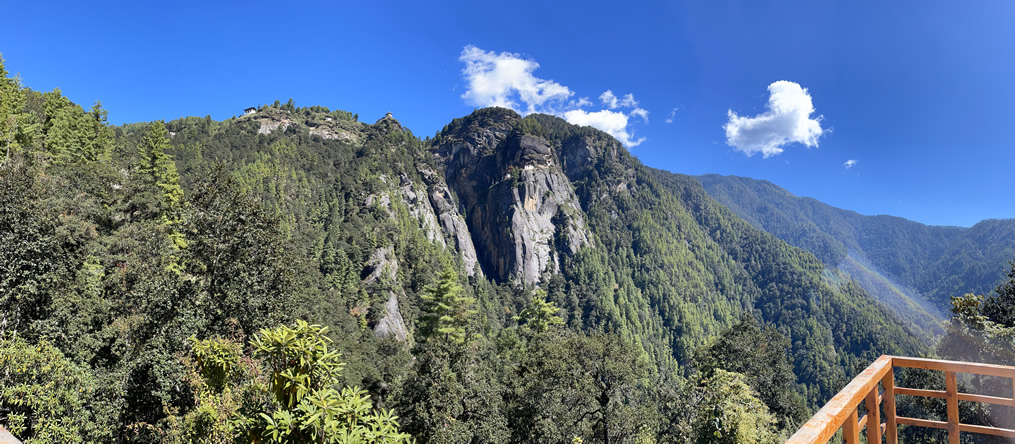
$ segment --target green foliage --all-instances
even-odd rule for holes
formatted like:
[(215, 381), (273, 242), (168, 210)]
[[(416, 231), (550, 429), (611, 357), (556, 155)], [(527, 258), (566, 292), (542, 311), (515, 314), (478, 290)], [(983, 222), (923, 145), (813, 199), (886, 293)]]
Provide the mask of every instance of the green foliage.
[(614, 335), (599, 333), (589, 334), (573, 333), (565, 330), (558, 333), (552, 331), (535, 337), (526, 345), (527, 351), (522, 353), (511, 377), (514, 393), (506, 411), (511, 412), (512, 438), (513, 442), (566, 442), (577, 436), (588, 442), (630, 442), (645, 428), (651, 429), (657, 426), (654, 406), (644, 397), (649, 391), (647, 385), (648, 359), (629, 341)]
[(328, 328), (299, 321), (292, 327), (279, 327), (273, 330), (263, 330), (250, 342), (254, 349), (254, 355), (263, 359), (268, 373), (268, 391), (273, 395), (275, 407), (259, 414), (265, 425), (263, 435), (271, 442), (287, 443), (314, 442), (407, 442), (409, 437), (398, 432), (396, 418), (391, 411), (374, 411), (367, 395), (357, 387), (345, 387), (339, 391), (335, 387), (338, 375), (344, 364), (338, 360), (339, 354), (328, 349), (329, 338), (325, 334)]
[(806, 412), (802, 399), (796, 389), (796, 378), (787, 352), (790, 347), (789, 341), (773, 327), (762, 328), (752, 316), (748, 315), (735, 325), (721, 335), (713, 342), (695, 353), (695, 365), (703, 378), (710, 379), (720, 370), (741, 374), (750, 387), (778, 420), (780, 430), (792, 429), (806, 420)]
[(694, 441), (700, 443), (759, 443), (776, 443), (780, 440), (774, 429), (775, 420), (763, 403), (755, 397), (747, 383), (744, 375), (717, 369), (711, 377), (703, 382), (702, 390), (703, 396), (693, 423)]
[(45, 443), (52, 442), (77, 443), (107, 440), (111, 438), (111, 426), (107, 412), (99, 409), (101, 402), (97, 397), (97, 383), (89, 372), (69, 360), (57, 349), (45, 341), (33, 344), (11, 335), (0, 338), (0, 422), (26, 443)]
[(207, 385), (213, 390), (220, 392), (224, 389), (227, 382), (233, 375), (235, 369), (239, 364), (239, 360), (242, 355), (242, 345), (237, 343), (220, 338), (198, 340), (193, 335), (190, 339), (192, 346), (192, 351), (196, 359), (196, 365)]
[(138, 144), (138, 156), (139, 160), (138, 171), (143, 180), (157, 187), (161, 192), (166, 205), (170, 209), (177, 209), (183, 202), (183, 191), (179, 183), (179, 178), (175, 164), (167, 151), (169, 147), (168, 138), (168, 132), (162, 122), (154, 122), (149, 127), (148, 131)]
[[(986, 299), (981, 295), (967, 294), (962, 296), (952, 298), (953, 315), (949, 323), (947, 333), (938, 344), (938, 352), (949, 359), (976, 362), (984, 362), (1005, 365), (1015, 365), (1015, 326), (995, 321), (989, 314), (997, 314), (996, 300), (1007, 296), (1002, 294)], [(998, 287), (1000, 291), (1006, 284), (1010, 285), (1010, 281)]]
[(54, 115), (47, 120), (46, 145), (50, 154), (56, 163), (110, 162), (113, 142), (112, 131), (106, 124), (108, 111), (102, 108), (100, 102), (96, 102), (90, 112), (85, 112), (80, 106), (69, 105), (59, 108)]
[(58, 232), (59, 221), (42, 200), (45, 192), (35, 170), (19, 161), (0, 163), (0, 260), (0, 306), (5, 307), (0, 314), (0, 333), (22, 330), (32, 322), (47, 317), (46, 306), (53, 295), (65, 280), (71, 279), (76, 248), (70, 240)]
[(1015, 261), (1009, 261), (1009, 268), (1005, 274), (1005, 278), (995, 288), (991, 296), (984, 300), (982, 310), (984, 316), (992, 322), (1003, 328), (1011, 328), (1015, 327)]
[(344, 365), (339, 360), (339, 353), (328, 350), (328, 343), (332, 341), (325, 335), (327, 327), (309, 324), (299, 319), (293, 327), (281, 326), (273, 330), (263, 329), (251, 342), (256, 356), (263, 359), (272, 376), (269, 383), (269, 389), (278, 404), (290, 410), (298, 406), (310, 392), (323, 389), (338, 375)]
[(243, 192), (228, 173), (217, 167), (192, 197), (185, 225), (188, 241), (184, 256), (188, 271), (199, 279), (203, 299), (207, 301), (206, 315), (210, 317), (212, 325), (224, 325), (227, 318), (236, 318), (245, 332), (251, 333), (265, 326), (290, 321), (292, 314), (288, 308), (296, 301), (295, 289), (298, 281), (292, 265), (296, 260), (286, 246), (287, 240), (279, 221)]
[(401, 415), (405, 431), (411, 434), (418, 442), (429, 443), (504, 442), (509, 437), (502, 398), (505, 389), (494, 373), (499, 362), (486, 340), (481, 339), (469, 344), (462, 344), (446, 340), (430, 340), (419, 345), (415, 351), (413, 370), (393, 395), (393, 404)]
[(32, 118), (31, 114), (24, 112), (24, 107), (26, 103), (26, 95), (19, 76), (9, 77), (2, 54), (0, 54), (0, 99), (0, 141), (3, 145), (3, 161), (6, 162), (19, 148), (32, 142), (36, 123)]
[(425, 288), (421, 297), (423, 301), (423, 313), (420, 318), (420, 337), (421, 341), (439, 338), (461, 344), (466, 341), (466, 327), (469, 321), (469, 316), (477, 312), (470, 307), (475, 303), (475, 298), (465, 295), (461, 286), (458, 282), (458, 274), (449, 264), (441, 273), (435, 282)]
[(553, 303), (546, 300), (546, 290), (537, 290), (532, 297), (528, 305), (524, 308), (516, 319), (519, 323), (537, 334), (543, 333), (552, 328), (564, 324), (563, 319), (556, 314), (561, 310)]

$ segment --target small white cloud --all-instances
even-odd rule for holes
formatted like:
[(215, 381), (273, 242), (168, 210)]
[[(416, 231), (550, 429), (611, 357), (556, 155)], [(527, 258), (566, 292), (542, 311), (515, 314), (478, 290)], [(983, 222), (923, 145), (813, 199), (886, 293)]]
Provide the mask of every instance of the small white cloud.
[(631, 117), (632, 116), (637, 116), (642, 118), (646, 124), (649, 122), (648, 116), (649, 112), (646, 110), (642, 108), (636, 108), (630, 112)]
[(618, 98), (611, 90), (608, 90), (603, 93), (599, 97), (604, 106), (606, 106), (610, 109), (625, 108), (630, 108), (637, 107), (639, 104), (634, 98), (633, 94), (625, 94), (622, 98)]
[(855, 165), (856, 165), (857, 161), (856, 159), (850, 159), (843, 163), (843, 165), (845, 168), (845, 170), (849, 170), (851, 168)]
[(611, 90), (608, 90), (603, 93), (599, 97), (604, 106), (612, 109), (617, 107), (618, 100)]
[(580, 108), (590, 106), (594, 104), (590, 101), (588, 97), (582, 97), (577, 100), (578, 101), (573, 102), (574, 106)]
[(665, 119), (665, 123), (670, 124), (674, 122), (675, 115), (676, 113), (680, 108), (678, 107), (674, 107), (669, 114), (669, 116)]
[(602, 110), (594, 112), (590, 112), (580, 109), (568, 111), (564, 113), (564, 119), (573, 124), (584, 126), (591, 126), (610, 134), (626, 146), (631, 147), (636, 146), (647, 140), (643, 137), (635, 139), (632, 133), (627, 129), (630, 117), (631, 116), (622, 112), (607, 110)]
[[(529, 113), (538, 112), (550, 102), (562, 102), (574, 94), (569, 88), (551, 80), (539, 79), (532, 74), (540, 65), (533, 60), (524, 58), (520, 55), (506, 52), (498, 54), (492, 51), (488, 52), (474, 46), (470, 45), (464, 48), (459, 59), (466, 65), (462, 72), (468, 83), (468, 89), (461, 97), (470, 104), (481, 107), (499, 106)], [(525, 109), (521, 110), (517, 100), (524, 102)]]
[[(630, 148), (644, 142), (644, 137), (636, 138), (628, 127), (633, 117), (640, 117), (647, 125), (649, 111), (639, 107), (632, 93), (619, 98), (609, 89), (598, 97), (607, 109), (596, 111), (587, 110), (595, 104), (587, 97), (581, 97), (576, 100), (570, 99), (575, 94), (569, 88), (551, 80), (540, 79), (533, 74), (539, 66), (538, 62), (513, 53), (488, 51), (469, 45), (464, 48), (459, 58), (465, 65), (462, 73), (468, 85), (465, 93), (460, 96), (469, 104), (480, 107), (497, 106), (512, 109), (522, 114), (541, 113), (559, 116), (573, 124), (591, 126), (610, 134)], [(627, 112), (620, 108), (634, 108)]]
[(760, 152), (766, 158), (783, 152), (783, 146), (793, 143), (800, 143), (810, 147), (817, 147), (819, 138), (824, 132), (820, 125), (823, 116), (810, 117), (815, 112), (811, 97), (806, 89), (792, 81), (777, 81), (768, 86), (770, 96), (766, 112), (751, 117), (739, 116), (733, 110), (728, 111), (729, 122), (724, 126), (727, 145), (750, 156)]

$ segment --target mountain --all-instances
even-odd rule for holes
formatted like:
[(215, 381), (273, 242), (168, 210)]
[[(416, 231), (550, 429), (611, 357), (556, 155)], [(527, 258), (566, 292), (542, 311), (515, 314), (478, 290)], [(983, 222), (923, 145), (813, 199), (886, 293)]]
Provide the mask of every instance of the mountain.
[[(646, 168), (609, 135), (589, 127), (577, 127), (553, 116), (533, 115), (523, 118), (510, 110), (489, 108), (452, 121), (430, 141), (418, 141), (390, 115), (371, 125), (332, 117), (322, 109), (263, 107), (256, 113), (219, 123), (216, 131), (199, 130), (209, 122), (189, 118), (167, 123), (184, 180), (210, 159), (228, 159), (233, 170), (282, 215), (294, 219), (294, 231), (311, 241), (300, 255), (316, 259), (329, 247), (347, 256), (367, 292), (366, 300), (345, 302), (372, 326), (388, 329), (385, 317), (404, 319), (394, 330), (411, 335), (420, 290), (436, 259), (422, 260), (418, 252), (459, 260), (464, 273), (488, 288), (479, 298), (491, 328), (504, 328), (524, 306), (523, 289), (538, 286), (548, 289), (550, 300), (562, 308), (569, 326), (581, 329), (605, 328), (639, 338), (643, 349), (660, 365), (687, 366), (694, 350), (750, 312), (776, 326), (795, 344), (792, 351), (801, 381), (823, 396), (833, 394), (857, 360), (892, 350), (911, 353), (921, 348), (912, 333), (898, 326), (890, 314), (849, 280), (825, 271), (815, 258), (747, 224), (708, 196), (695, 180)], [(384, 281), (387, 272), (386, 297), (377, 297), (373, 287)], [(315, 223), (306, 215), (330, 214), (331, 222)], [(365, 246), (363, 240), (377, 237), (365, 229), (389, 233)], [(187, 146), (201, 146), (199, 156), (188, 152)], [(385, 238), (414, 239), (405, 245)], [(334, 208), (343, 208), (346, 215), (334, 215)]]
[[(697, 179), (645, 167), (609, 134), (547, 115), (522, 115), (493, 107), (453, 120), (432, 138), (420, 139), (390, 114), (368, 124), (351, 112), (277, 102), (222, 121), (199, 117), (109, 127), (98, 104), (89, 113), (55, 92), (14, 89), (18, 112), (2, 122), (16, 122), (0, 171), (0, 302), (4, 307), (0, 347), (24, 357), (39, 349), (60, 366), (34, 365), (27, 380), (5, 359), (0, 386), (32, 391), (36, 380), (54, 379), (71, 407), (51, 414), (73, 418), (60, 433), (83, 433), (100, 441), (168, 441), (186, 423), (207, 431), (205, 420), (234, 431), (236, 409), (273, 405), (256, 379), (289, 361), (251, 359), (260, 338), (323, 331), (295, 320), (325, 325), (345, 365), (329, 382), (364, 387), (379, 406), (395, 408), (405, 427), (422, 441), (465, 441), (590, 440), (631, 439), (637, 434), (664, 441), (710, 424), (712, 384), (737, 393), (735, 405), (768, 405), (784, 430), (802, 418), (793, 398), (815, 409), (840, 389), (856, 371), (881, 354), (918, 355), (929, 351), (922, 337), (848, 275), (749, 223), (708, 195)], [(729, 373), (745, 356), (711, 358), (708, 376), (696, 369), (720, 336), (775, 363), (768, 368)], [(28, 412), (30, 425), (43, 410), (23, 406), (0, 391), (0, 412)], [(782, 365), (786, 371), (770, 381), (762, 377)], [(15, 432), (42, 434), (34, 425)], [(268, 416), (252, 415), (251, 425)]]
[[(641, 165), (613, 138), (595, 129), (573, 126), (560, 119), (539, 114), (522, 118), (510, 110), (483, 109), (452, 122), (432, 139), (419, 146), (395, 120), (387, 117), (347, 138), (381, 143), (369, 151), (340, 143), (329, 151), (356, 152), (361, 176), (377, 175), (373, 185), (343, 206), (383, 204), (390, 217), (402, 213), (432, 240), (428, 248), (449, 253), (461, 260), (466, 272), (486, 279), (501, 290), (488, 292), (484, 313), (494, 328), (503, 328), (523, 306), (516, 289), (540, 285), (548, 290), (550, 300), (563, 308), (568, 324), (578, 329), (605, 328), (635, 338), (658, 365), (688, 365), (693, 350), (749, 312), (778, 327), (794, 344), (792, 353), (800, 381), (811, 388), (814, 402), (835, 392), (855, 362), (888, 352), (911, 353), (921, 349), (919, 342), (855, 284), (838, 276), (830, 276), (812, 255), (789, 246), (742, 221), (706, 195), (702, 188), (686, 177), (664, 175)], [(269, 146), (296, 136), (316, 141), (315, 128), (294, 120), (284, 133), (258, 139), (256, 146)], [(363, 252), (361, 257), (383, 256), (395, 258), (401, 269), (412, 270), (413, 264), (398, 245), (378, 245), (374, 252)], [(267, 108), (260, 114), (236, 120), (238, 125), (265, 127), (276, 111)], [(321, 119), (303, 110), (304, 123)], [(400, 305), (414, 306), (409, 290)], [(414, 286), (396, 279), (393, 287)], [(203, 145), (216, 146), (215, 135)], [(378, 315), (367, 313), (371, 325)], [(339, 232), (353, 231), (340, 224)], [(339, 139), (321, 139), (325, 145)]]
[(709, 194), (749, 223), (815, 255), (829, 267), (836, 268), (852, 277), (868, 292), (894, 308), (896, 312), (921, 326), (930, 333), (940, 333), (934, 322), (950, 309), (950, 297), (968, 293), (987, 294), (1003, 276), (1004, 265), (1015, 256), (1015, 220), (985, 220), (969, 228), (926, 225), (893, 216), (864, 216), (852, 211), (836, 208), (811, 198), (795, 196), (786, 190), (766, 181), (734, 176), (706, 175), (697, 177)]

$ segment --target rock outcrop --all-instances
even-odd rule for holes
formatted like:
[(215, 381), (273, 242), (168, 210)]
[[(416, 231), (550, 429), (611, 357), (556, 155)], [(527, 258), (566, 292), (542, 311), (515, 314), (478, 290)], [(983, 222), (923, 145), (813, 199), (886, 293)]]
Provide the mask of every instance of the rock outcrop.
[(467, 275), (472, 276), (483, 271), (479, 268), (476, 249), (466, 221), (459, 211), (454, 199), (443, 177), (425, 165), (420, 165), (419, 170), (429, 190), (428, 199), (446, 237), (451, 241), (453, 246), (460, 254), (464, 264)]
[(405, 341), (407, 337), (406, 325), (400, 312), (398, 298), (394, 291), (387, 291), (388, 299), (384, 306), (385, 312), (384, 316), (375, 326), (373, 330), (375, 336), (383, 338), (392, 336), (400, 341)]
[(464, 119), (446, 133), (435, 149), (435, 157), (444, 165), (446, 182), (456, 194), (462, 206), (472, 239), (476, 243), (479, 261), (488, 274), (497, 280), (536, 285), (544, 274), (560, 272), (561, 254), (573, 254), (590, 242), (581, 207), (570, 181), (559, 165), (557, 148), (541, 137), (513, 131), (520, 117), (512, 111), (500, 109), (488, 109)]
[(373, 328), (374, 335), (378, 337), (386, 337), (393, 336), (397, 339), (403, 341), (407, 339), (407, 328), (399, 308), (399, 300), (406, 297), (402, 286), (397, 284), (398, 260), (391, 247), (376, 249), (366, 266), (367, 277), (362, 280), (361, 285), (365, 288), (370, 288), (374, 291), (379, 291), (386, 295), (387, 299), (384, 305), (384, 314)]

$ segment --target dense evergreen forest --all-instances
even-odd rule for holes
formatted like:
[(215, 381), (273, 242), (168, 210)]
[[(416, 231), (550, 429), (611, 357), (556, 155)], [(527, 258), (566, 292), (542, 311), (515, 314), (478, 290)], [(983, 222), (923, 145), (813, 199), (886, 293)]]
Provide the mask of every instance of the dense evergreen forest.
[(969, 228), (925, 225), (893, 216), (864, 216), (854, 212), (833, 207), (811, 198), (798, 197), (770, 182), (734, 176), (705, 175), (698, 178), (710, 195), (735, 212), (739, 217), (793, 245), (811, 252), (826, 264), (847, 273), (873, 295), (895, 309), (898, 314), (910, 320), (932, 335), (941, 334), (940, 321), (951, 307), (950, 298), (963, 293), (988, 293), (1004, 276), (1005, 264), (1015, 256), (1015, 220), (984, 220)]
[[(780, 442), (862, 369), (881, 354), (924, 355), (934, 351), (917, 327), (871, 296), (846, 273), (752, 225), (709, 196), (696, 178), (646, 168), (608, 134), (553, 118), (488, 107), (453, 121), (432, 137), (419, 138), (388, 114), (370, 125), (351, 112), (277, 102), (224, 121), (198, 117), (111, 127), (100, 102), (85, 110), (56, 91), (35, 92), (4, 71), (0, 59), (0, 308), (0, 423), (26, 442)], [(969, 296), (951, 330), (1002, 343), (1013, 319), (1003, 308), (1004, 286), (995, 297)], [(993, 324), (969, 324), (983, 317), (984, 309)]]

